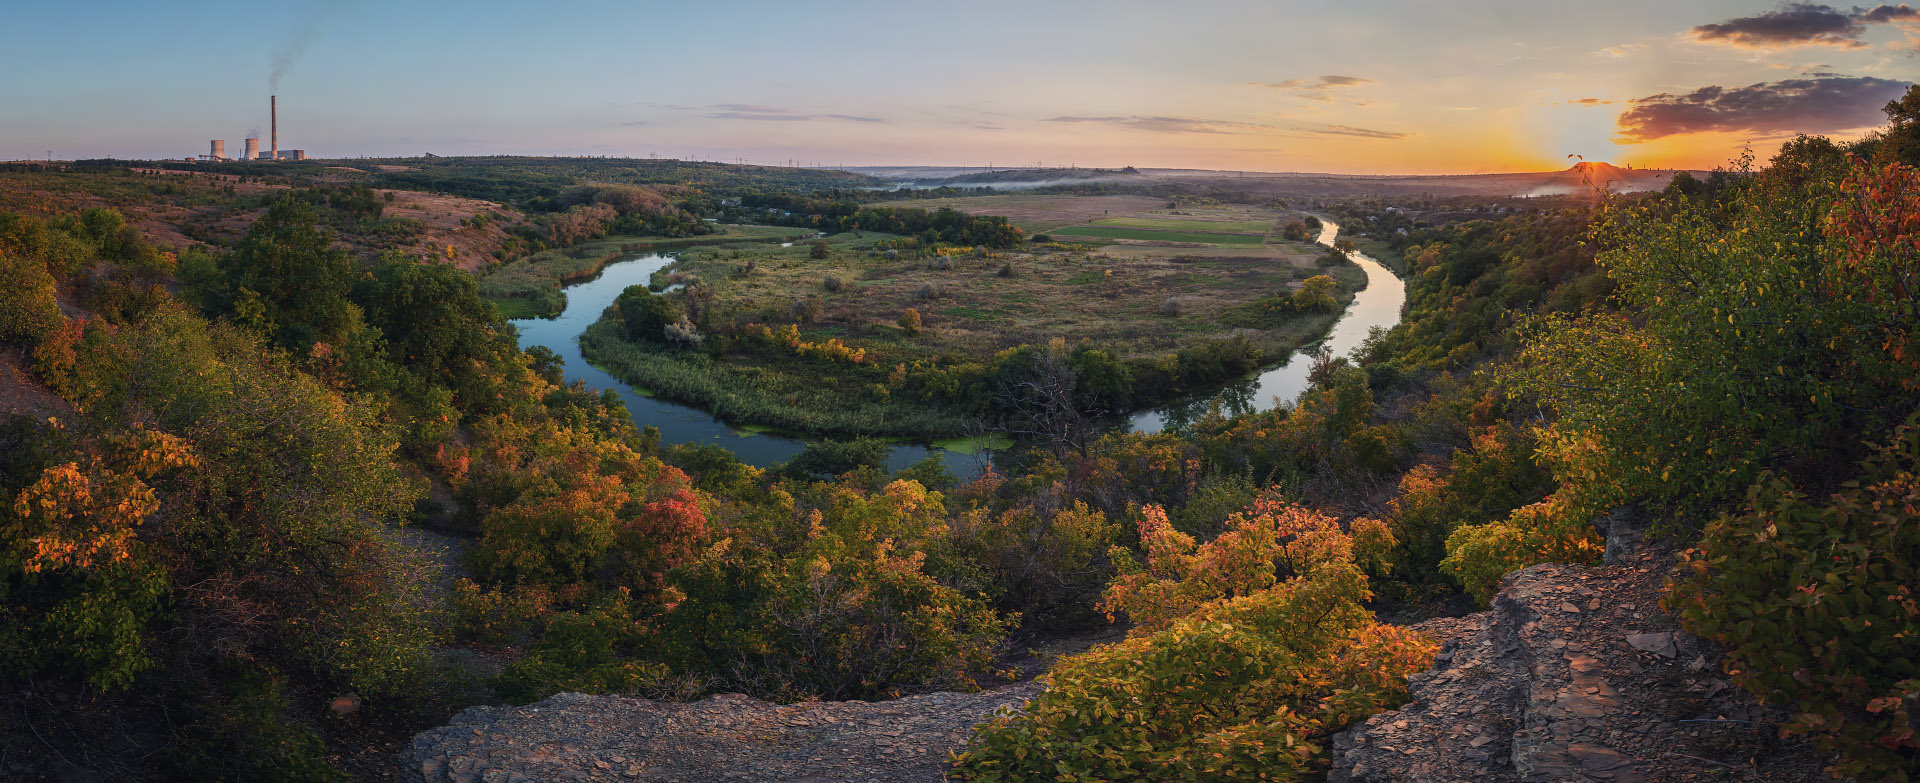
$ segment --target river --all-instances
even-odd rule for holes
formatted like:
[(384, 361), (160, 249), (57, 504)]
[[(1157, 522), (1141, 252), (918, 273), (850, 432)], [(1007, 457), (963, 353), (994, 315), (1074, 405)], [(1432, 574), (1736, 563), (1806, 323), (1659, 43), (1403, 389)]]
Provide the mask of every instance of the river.
[[(1303, 352), (1296, 352), (1280, 364), (1222, 390), (1132, 415), (1130, 422), (1133, 431), (1149, 433), (1183, 425), (1208, 412), (1217, 403), (1228, 416), (1264, 411), (1292, 404), (1307, 387), (1312, 360)], [(1380, 262), (1356, 251), (1350, 257), (1366, 273), (1368, 284), (1357, 295), (1324, 341), (1332, 356), (1346, 356), (1363, 344), (1375, 326), (1390, 328), (1399, 322), (1406, 297), (1404, 283)], [(1331, 248), (1338, 235), (1339, 225), (1322, 217), (1322, 231), (1316, 242)]]
[[(653, 273), (675, 262), (669, 255), (643, 254), (609, 263), (597, 277), (566, 286), (567, 308), (555, 319), (513, 319), (523, 350), (539, 344), (563, 358), (566, 381), (583, 381), (590, 389), (614, 389), (624, 401), (637, 427), (654, 426), (660, 431), (662, 444), (707, 443), (720, 445), (734, 452), (743, 462), (761, 467), (790, 460), (806, 446), (802, 439), (755, 433), (732, 427), (703, 410), (639, 394), (623, 382), (583, 359), (577, 339), (629, 285), (648, 285)], [(1297, 353), (1282, 364), (1218, 392), (1133, 415), (1129, 421), (1135, 432), (1154, 432), (1189, 421), (1219, 403), (1230, 415), (1265, 410), (1292, 402), (1306, 387), (1310, 360)], [(1351, 257), (1367, 274), (1369, 286), (1357, 295), (1326, 340), (1334, 355), (1345, 355), (1361, 344), (1373, 326), (1390, 327), (1398, 322), (1405, 297), (1404, 284), (1377, 261), (1357, 252)], [(896, 446), (887, 463), (891, 470), (903, 469), (937, 452), (954, 474), (964, 478), (980, 474), (987, 463), (986, 453), (967, 455), (923, 445), (903, 444)], [(1338, 225), (1323, 219), (1323, 230), (1317, 242), (1330, 247), (1338, 234)]]
[[(745, 463), (761, 467), (788, 461), (806, 446), (803, 440), (775, 435), (756, 433), (732, 427), (703, 410), (638, 394), (630, 386), (583, 359), (578, 338), (628, 286), (648, 284), (654, 272), (675, 263), (672, 255), (638, 254), (608, 264), (597, 277), (566, 286), (566, 309), (554, 319), (517, 319), (509, 322), (518, 329), (521, 349), (544, 345), (563, 359), (566, 382), (583, 381), (589, 389), (614, 389), (623, 399), (637, 427), (654, 426), (660, 431), (662, 444), (708, 443), (720, 445), (734, 452)], [(937, 452), (955, 475), (965, 477), (977, 476), (984, 468), (986, 456), (966, 455), (921, 445), (903, 444), (896, 446), (887, 463), (890, 470), (901, 470)]]

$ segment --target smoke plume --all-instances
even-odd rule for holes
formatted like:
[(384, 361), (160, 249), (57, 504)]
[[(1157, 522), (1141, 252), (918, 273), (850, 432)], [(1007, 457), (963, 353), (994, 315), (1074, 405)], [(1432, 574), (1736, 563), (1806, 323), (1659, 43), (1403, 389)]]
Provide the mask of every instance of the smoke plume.
[(357, 0), (311, 0), (300, 7), (301, 17), (287, 32), (272, 52), (269, 85), (270, 92), (277, 92), (280, 82), (333, 18), (351, 10), (358, 5)]

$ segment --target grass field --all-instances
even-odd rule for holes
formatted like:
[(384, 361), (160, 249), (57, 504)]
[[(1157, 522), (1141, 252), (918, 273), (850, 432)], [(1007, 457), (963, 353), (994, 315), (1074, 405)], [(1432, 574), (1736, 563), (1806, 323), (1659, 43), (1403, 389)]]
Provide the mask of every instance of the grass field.
[(1359, 237), (1354, 239), (1360, 252), (1374, 259), (1396, 273), (1404, 275), (1406, 271), (1405, 260), (1400, 252), (1396, 251), (1384, 240), (1368, 237)]
[(497, 266), (482, 275), (478, 282), (479, 294), (494, 302), (508, 318), (546, 317), (563, 311), (566, 299), (560, 289), (565, 283), (593, 276), (607, 264), (629, 253), (666, 250), (697, 246), (742, 243), (774, 243), (802, 238), (814, 232), (801, 228), (727, 225), (720, 233), (683, 239), (639, 236), (612, 236), (590, 241), (568, 248), (547, 250)]
[(1199, 230), (1211, 233), (1241, 233), (1264, 235), (1273, 227), (1274, 220), (1250, 220), (1244, 221), (1162, 217), (1118, 217), (1092, 221), (1092, 225), (1102, 227), (1115, 227), (1167, 231), (1190, 231)]
[(1163, 207), (1168, 203), (1163, 199), (1140, 196), (1077, 196), (1022, 194), (885, 202), (876, 206), (912, 207), (928, 209), (947, 207), (974, 214), (1006, 217), (1016, 225), (1032, 233), (1044, 234), (1057, 229), (1107, 217), (1129, 215)]
[(1103, 225), (1075, 226), (1056, 230), (1053, 234), (1063, 237), (1090, 237), (1114, 239), (1231, 245), (1259, 245), (1264, 243), (1263, 235), (1256, 234), (1235, 234), (1204, 232), (1191, 230), (1172, 231), (1115, 227)]
[[(1351, 263), (1320, 268), (1323, 247), (1266, 239), (1268, 229), (1300, 215), (1248, 206), (1170, 209), (1160, 200), (1025, 195), (940, 200), (974, 201), (1078, 220), (1053, 232), (1067, 241), (1080, 235), (1106, 241), (1104, 245), (1032, 245), (1017, 251), (964, 251), (940, 257), (894, 246), (891, 234), (853, 233), (826, 236), (827, 258), (811, 258), (811, 241), (784, 248), (765, 243), (688, 248), (652, 281), (657, 285), (699, 279), (709, 285), (708, 327), (796, 324), (808, 343), (836, 339), (867, 352), (859, 367), (741, 347), (719, 356), (626, 343), (608, 321), (595, 326), (583, 344), (597, 363), (670, 399), (701, 406), (735, 423), (767, 424), (814, 434), (942, 436), (960, 425), (949, 413), (889, 397), (884, 386), (893, 367), (920, 362), (989, 364), (1000, 350), (1061, 340), (1100, 347), (1126, 359), (1155, 360), (1213, 340), (1244, 336), (1272, 361), (1323, 337), (1341, 312), (1248, 319), (1262, 297), (1287, 295), (1308, 277), (1328, 273), (1340, 283), (1335, 296), (1344, 306), (1365, 283), (1365, 274)], [(909, 308), (920, 315), (921, 333), (909, 336), (897, 323)]]

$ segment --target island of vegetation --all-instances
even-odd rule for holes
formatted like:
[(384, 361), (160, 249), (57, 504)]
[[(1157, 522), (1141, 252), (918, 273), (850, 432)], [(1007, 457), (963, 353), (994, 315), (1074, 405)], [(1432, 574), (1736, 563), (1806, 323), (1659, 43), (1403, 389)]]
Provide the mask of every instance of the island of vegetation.
[[(1265, 207), (1195, 203), (1141, 209), (1037, 235), (1004, 218), (909, 206), (864, 207), (834, 200), (746, 198), (747, 209), (777, 210), (780, 220), (823, 232), (822, 237), (788, 246), (722, 245), (686, 249), (651, 287), (631, 287), (581, 341), (587, 356), (638, 388), (711, 411), (726, 420), (830, 437), (905, 437), (932, 440), (968, 435), (986, 421), (1001, 431), (1037, 437), (1063, 437), (1061, 418), (1095, 420), (1206, 390), (1288, 356), (1324, 335), (1367, 278), (1340, 250), (1317, 248), (1318, 218)], [(1139, 199), (1065, 198), (1085, 209), (1140, 208)], [(1124, 224), (1125, 239), (1101, 235), (1111, 224)]]

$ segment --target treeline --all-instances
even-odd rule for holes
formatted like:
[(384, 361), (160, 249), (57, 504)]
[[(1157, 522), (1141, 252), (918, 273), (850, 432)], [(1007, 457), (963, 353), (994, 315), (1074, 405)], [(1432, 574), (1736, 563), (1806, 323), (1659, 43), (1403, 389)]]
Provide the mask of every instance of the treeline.
[(648, 160), (621, 158), (556, 158), (500, 156), (370, 159), (363, 164), (396, 167), (374, 174), (373, 186), (438, 192), (499, 202), (540, 212), (539, 206), (579, 182), (594, 182), (627, 185), (675, 185), (715, 193), (738, 193), (756, 189), (811, 190), (860, 187), (878, 182), (857, 174), (831, 170), (752, 166), (680, 160)]
[(987, 247), (1001, 249), (1014, 247), (1024, 239), (1024, 231), (1013, 225), (1005, 217), (972, 215), (948, 208), (928, 210), (918, 208), (864, 207), (855, 201), (794, 194), (751, 194), (740, 199), (743, 208), (780, 211), (763, 216), (759, 222), (815, 228), (830, 233), (860, 230), (913, 236), (928, 245), (943, 244)]

